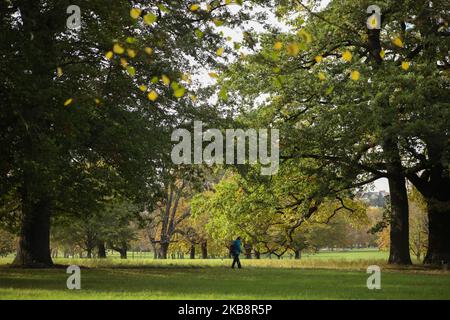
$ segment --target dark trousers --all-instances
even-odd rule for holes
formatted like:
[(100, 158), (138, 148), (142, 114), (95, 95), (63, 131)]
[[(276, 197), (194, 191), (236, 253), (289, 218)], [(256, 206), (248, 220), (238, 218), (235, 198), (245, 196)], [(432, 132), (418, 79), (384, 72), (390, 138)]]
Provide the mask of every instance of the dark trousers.
[(234, 268), (236, 263), (237, 263), (239, 269), (240, 267), (241, 269), (241, 264), (240, 262), (239, 255), (233, 255), (233, 259), (232, 268)]

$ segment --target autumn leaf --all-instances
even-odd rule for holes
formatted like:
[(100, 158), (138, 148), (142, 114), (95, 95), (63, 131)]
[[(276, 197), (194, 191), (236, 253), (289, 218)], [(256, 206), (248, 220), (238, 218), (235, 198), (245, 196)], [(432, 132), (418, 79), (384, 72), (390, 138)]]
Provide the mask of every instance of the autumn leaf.
[(224, 22), (218, 19), (213, 19), (213, 23), (218, 27), (222, 26), (224, 23)]
[(204, 34), (201, 30), (197, 29), (195, 31), (196, 36), (200, 39), (204, 36)]
[(299, 31), (298, 34), (302, 39), (303, 41), (307, 43), (311, 43), (312, 42), (312, 38), (311, 34), (306, 31), (302, 29), (302, 30)]
[(113, 56), (113, 52), (111, 51), (107, 52), (105, 55), (106, 59), (110, 60), (110, 58), (111, 60)]
[(395, 38), (394, 38), (392, 42), (394, 42), (392, 43), (398, 47), (403, 48), (404, 46), (404, 44), (402, 40), (400, 39), (402, 38), (397, 37)]
[(64, 106), (68, 106), (74, 101), (72, 100), (74, 99), (70, 98), (68, 99), (64, 102)]
[(321, 72), (318, 74), (318, 76), (321, 81), (325, 81), (326, 80), (326, 76), (325, 73)]
[(113, 52), (120, 55), (124, 53), (125, 49), (119, 44), (118, 43), (114, 44), (113, 48)]
[(136, 73), (136, 71), (134, 67), (133, 66), (129, 66), (128, 68), (127, 66), (127, 72), (128, 72), (130, 76), (134, 77)]
[(198, 4), (193, 4), (190, 6), (190, 10), (194, 12), (199, 10), (200, 9), (200, 5)]
[(184, 96), (186, 89), (184, 87), (180, 87), (174, 91), (174, 95), (176, 98), (180, 98)]
[(155, 77), (152, 77), (151, 81), (154, 85), (155, 84), (159, 82), (159, 78), (157, 76), (153, 76)]
[(171, 81), (169, 77), (165, 75), (162, 75), (161, 79), (166, 86), (169, 86), (171, 82)]
[(296, 56), (300, 53), (300, 49), (298, 43), (292, 42), (294, 43), (289, 43), (287, 46), (287, 53), (291, 56)]
[(276, 43), (275, 41), (274, 48), (273, 46), (274, 50), (280, 51), (278, 50), (281, 50), (283, 47), (283, 43), (279, 41), (277, 41)]
[(225, 49), (223, 47), (219, 48), (216, 52), (217, 56), (222, 56), (224, 52)]
[(157, 91), (156, 93), (153, 89), (147, 96), (149, 100), (153, 101), (153, 102), (157, 100), (158, 96)]
[(358, 81), (360, 78), (360, 72), (355, 70), (356, 71), (352, 71), (350, 75), (350, 78), (354, 81)]
[(403, 61), (401, 65), (402, 69), (406, 71), (409, 70), (410, 66), (410, 63), (407, 61)]
[(136, 57), (136, 51), (132, 49), (127, 49), (127, 53), (130, 58), (132, 58)]
[(153, 51), (153, 49), (149, 47), (147, 47), (143, 50), (149, 55), (152, 55)]
[(372, 29), (375, 29), (379, 27), (378, 25), (378, 21), (377, 17), (373, 16), (370, 20), (369, 23)]
[(157, 17), (156, 15), (152, 13), (149, 13), (144, 16), (144, 22), (148, 25), (150, 25), (156, 22), (157, 21)]
[(351, 62), (352, 58), (353, 57), (351, 52), (347, 50), (348, 51), (343, 52), (342, 57), (343, 60), (347, 62)]
[(137, 8), (132, 8), (130, 11), (130, 16), (134, 19), (138, 19), (141, 13), (141, 10)]

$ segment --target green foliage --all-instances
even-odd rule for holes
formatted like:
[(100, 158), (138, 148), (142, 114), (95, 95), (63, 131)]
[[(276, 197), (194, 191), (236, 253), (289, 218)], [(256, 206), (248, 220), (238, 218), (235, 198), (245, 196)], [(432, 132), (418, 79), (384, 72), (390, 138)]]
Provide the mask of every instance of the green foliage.
[(16, 248), (16, 237), (12, 234), (1, 228), (0, 229), (0, 257), (6, 256), (14, 252)]

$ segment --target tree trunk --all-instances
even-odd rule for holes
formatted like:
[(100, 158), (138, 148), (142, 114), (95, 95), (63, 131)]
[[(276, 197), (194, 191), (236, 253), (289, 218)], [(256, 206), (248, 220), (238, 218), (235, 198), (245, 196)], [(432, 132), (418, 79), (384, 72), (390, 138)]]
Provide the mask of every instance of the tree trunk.
[(38, 202), (33, 202), (29, 200), (26, 194), (25, 194), (22, 201), (23, 206), (22, 211), (21, 226), (18, 250), (13, 263), (14, 266), (31, 267), (49, 267), (53, 266), (50, 250), (50, 222), (51, 208), (50, 201), (41, 198)]
[(127, 249), (125, 248), (121, 248), (119, 252), (120, 254), (120, 258), (123, 259), (127, 259)]
[(169, 243), (167, 242), (161, 242), (160, 245), (160, 249), (159, 258), (162, 259), (167, 259), (167, 255), (169, 247)]
[(252, 245), (249, 243), (245, 243), (244, 247), (246, 259), (252, 259)]
[(295, 259), (297, 260), (301, 259), (301, 250), (298, 249), (294, 251), (295, 255)]
[(105, 243), (103, 241), (99, 241), (97, 245), (98, 253), (98, 258), (102, 259), (106, 258), (106, 252)]
[[(380, 105), (383, 118), (382, 123), (383, 133), (386, 134), (382, 145), (385, 158), (387, 163), (386, 170), (389, 177), (389, 183), (391, 203), (391, 211), (390, 250), (389, 263), (407, 265), (412, 264), (409, 249), (409, 210), (407, 194), (401, 159), (398, 146), (398, 135), (389, 132), (392, 126), (399, 119), (398, 111), (389, 105), (389, 99), (385, 97), (385, 101)], [(376, 62), (377, 68), (384, 62), (380, 55), (382, 49), (380, 37), (380, 29), (368, 29), (368, 46), (370, 57), (368, 61), (372, 60)]]
[(445, 190), (440, 198), (441, 199), (430, 198), (426, 198), (428, 209), (428, 223), (429, 229), (428, 250), (423, 263), (437, 265), (450, 263), (450, 190)]
[(195, 244), (191, 244), (190, 251), (190, 259), (195, 259)]
[(87, 258), (90, 259), (92, 258), (92, 248), (87, 248)]
[(398, 172), (402, 171), (393, 171), (392, 166), (388, 166), (388, 174), (392, 174), (389, 180), (391, 209), (390, 228), (390, 247), (389, 264), (393, 264), (408, 265), (412, 264), (410, 255), (409, 238), (409, 210), (405, 178)]
[(255, 259), (261, 259), (261, 255), (259, 251), (255, 249), (254, 251)]
[(208, 259), (207, 242), (206, 240), (201, 242), (201, 247), (202, 259)]

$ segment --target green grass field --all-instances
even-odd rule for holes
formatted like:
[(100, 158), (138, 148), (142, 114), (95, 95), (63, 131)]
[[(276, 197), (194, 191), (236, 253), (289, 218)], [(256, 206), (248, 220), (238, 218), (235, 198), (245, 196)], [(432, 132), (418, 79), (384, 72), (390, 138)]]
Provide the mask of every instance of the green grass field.
[[(333, 252), (304, 257), (301, 261), (268, 259), (260, 260), (242, 260), (244, 269), (232, 271), (229, 267), (230, 260), (166, 260), (138, 259), (122, 261), (114, 258), (105, 260), (69, 259), (56, 259), (56, 263), (65, 265), (74, 264), (87, 267), (81, 270), (82, 289), (73, 291), (66, 289), (67, 275), (64, 268), (43, 270), (17, 269), (8, 268), (5, 264), (11, 262), (10, 258), (0, 259), (0, 299), (450, 299), (450, 275), (449, 271), (433, 270), (426, 270), (419, 265), (407, 268), (398, 268), (385, 266), (386, 252)], [(365, 270), (370, 264), (378, 264), (382, 269), (382, 290), (367, 290), (366, 283), (368, 275)]]

